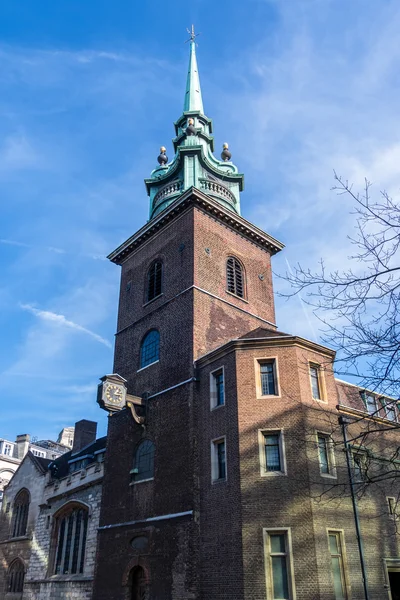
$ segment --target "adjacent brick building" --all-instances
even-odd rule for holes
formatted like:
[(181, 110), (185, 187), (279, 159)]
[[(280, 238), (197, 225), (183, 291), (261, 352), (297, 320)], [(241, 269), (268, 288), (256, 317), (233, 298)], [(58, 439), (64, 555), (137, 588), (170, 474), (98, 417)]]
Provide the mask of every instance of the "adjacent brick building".
[[(349, 456), (352, 486), (358, 501), (370, 600), (399, 599), (400, 556), (397, 529), (398, 478), (387, 474), (398, 469), (398, 407), (393, 399), (381, 399), (333, 378), (334, 352), (318, 344), (279, 331), (276, 327), (270, 258), (283, 248), (282, 244), (240, 216), (240, 192), (244, 184), (225, 146), (219, 161), (213, 156), (212, 122), (204, 114), (193, 38), (183, 114), (176, 123), (175, 156), (170, 164), (162, 147), (158, 165), (146, 183), (150, 199), (150, 221), (108, 257), (122, 268), (113, 376), (104, 376), (97, 401), (110, 412), (94, 589), (94, 600), (151, 599), (164, 600), (332, 600), (365, 598), (347, 462)], [(377, 485), (367, 484), (375, 469), (385, 474)], [(350, 440), (345, 453), (344, 432)], [(377, 410), (371, 410), (373, 396)]]

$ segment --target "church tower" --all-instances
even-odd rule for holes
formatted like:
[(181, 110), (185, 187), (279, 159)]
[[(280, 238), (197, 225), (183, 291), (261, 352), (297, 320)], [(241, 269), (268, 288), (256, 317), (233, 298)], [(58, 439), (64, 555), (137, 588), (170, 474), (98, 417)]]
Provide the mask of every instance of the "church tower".
[[(99, 392), (109, 409), (108, 445), (99, 536), (99, 559), (94, 596), (97, 600), (127, 597), (142, 585), (155, 598), (201, 598), (200, 541), (201, 513), (200, 473), (199, 420), (199, 398), (205, 394), (209, 403), (209, 374), (204, 387), (195, 364), (198, 359), (253, 330), (265, 327), (271, 336), (276, 331), (270, 258), (284, 246), (240, 215), (240, 196), (245, 181), (233, 161), (226, 143), (219, 159), (214, 156), (213, 123), (204, 111), (196, 53), (195, 34), (191, 31), (189, 65), (182, 113), (175, 123), (174, 156), (170, 162), (162, 146), (157, 166), (145, 182), (150, 201), (149, 221), (110, 255), (109, 259), (122, 268), (114, 363), (114, 376), (104, 378)], [(221, 376), (211, 392), (215, 404), (222, 402), (223, 384)], [(130, 408), (113, 412), (120, 398), (128, 399)], [(122, 588), (128, 595), (117, 595)], [(224, 448), (219, 447), (221, 461)]]
[[(149, 221), (108, 256), (110, 260), (122, 268), (113, 375), (103, 377), (97, 401), (110, 412), (98, 545), (98, 558), (93, 597), (97, 600), (137, 599), (178, 600), (237, 600), (266, 598), (263, 527), (289, 526), (273, 540), (287, 550), (291, 542), (287, 502), (294, 488), (286, 476), (294, 463), (302, 478), (296, 489), (305, 498), (292, 520), (297, 523), (300, 511), (299, 538), (313, 536), (312, 508), (304, 491), (309, 477), (298, 435), (304, 417), (300, 402), (312, 401), (308, 370), (298, 366), (312, 361), (318, 377), (322, 377), (319, 366), (333, 359), (331, 351), (276, 330), (271, 267), (271, 259), (284, 245), (242, 217), (240, 208), (244, 179), (232, 160), (230, 149), (224, 144), (220, 159), (214, 156), (213, 123), (204, 111), (196, 53), (195, 35), (192, 29), (183, 111), (175, 123), (174, 156), (170, 162), (162, 146), (157, 166), (145, 182), (150, 201)], [(320, 380), (321, 392), (335, 404), (337, 400), (333, 375), (328, 369)], [(283, 557), (277, 575), (284, 594), (293, 581)], [(277, 452), (275, 468), (270, 473), (263, 452), (266, 443)], [(315, 567), (316, 555), (310, 545), (310, 556), (303, 552), (308, 567)]]

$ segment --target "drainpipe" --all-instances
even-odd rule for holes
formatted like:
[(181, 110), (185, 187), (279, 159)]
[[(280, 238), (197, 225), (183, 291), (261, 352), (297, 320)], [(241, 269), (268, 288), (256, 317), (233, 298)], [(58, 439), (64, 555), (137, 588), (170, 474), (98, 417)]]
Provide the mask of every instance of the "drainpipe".
[(357, 540), (359, 552), (362, 575), (365, 600), (369, 600), (366, 570), (364, 553), (361, 535), (358, 510), (354, 486), (353, 473), (351, 461), (351, 450), (348, 441), (346, 428), (352, 421), (340, 415), (338, 421), (342, 428), (346, 457), (347, 467), (350, 484), (350, 488), (353, 510)]

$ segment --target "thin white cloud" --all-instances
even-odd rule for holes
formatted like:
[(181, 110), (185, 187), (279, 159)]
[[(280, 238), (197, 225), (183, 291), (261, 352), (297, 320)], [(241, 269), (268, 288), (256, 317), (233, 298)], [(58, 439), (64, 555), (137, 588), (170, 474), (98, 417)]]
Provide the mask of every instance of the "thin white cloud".
[(17, 170), (43, 166), (41, 156), (24, 134), (16, 133), (7, 137), (0, 148), (0, 170), (5, 171)]
[(56, 247), (52, 246), (38, 246), (15, 240), (10, 239), (0, 238), (0, 244), (8, 245), (27, 248), (34, 249), (42, 250), (44, 251), (62, 255), (67, 254), (86, 258), (90, 258), (94, 260), (99, 260), (106, 261), (107, 259), (105, 255), (85, 252), (81, 253), (71, 253), (61, 248)]
[(29, 244), (13, 240), (8, 239), (0, 238), (0, 243), (2, 244), (15, 246), (28, 248), (32, 247)]
[(20, 304), (20, 308), (29, 312), (44, 321), (50, 322), (60, 326), (66, 327), (88, 335), (100, 343), (112, 349), (111, 343), (107, 340), (94, 332), (68, 319), (63, 315), (48, 311), (38, 309), (28, 304)]

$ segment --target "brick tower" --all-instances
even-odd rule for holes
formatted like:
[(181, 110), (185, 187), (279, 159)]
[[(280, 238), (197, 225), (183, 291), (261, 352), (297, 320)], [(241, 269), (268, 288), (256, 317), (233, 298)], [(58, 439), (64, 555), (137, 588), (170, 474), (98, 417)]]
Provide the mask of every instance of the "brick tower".
[[(144, 599), (171, 600), (261, 600), (279, 598), (303, 600), (334, 598), (325, 522), (331, 527), (340, 551), (342, 522), (330, 508), (322, 512), (310, 499), (311, 480), (334, 475), (333, 455), (326, 441), (326, 473), (322, 473), (313, 442), (307, 445), (307, 431), (318, 441), (321, 455), (327, 416), (339, 402), (331, 365), (334, 354), (326, 348), (303, 339), (279, 332), (276, 328), (270, 258), (284, 246), (239, 215), (243, 178), (232, 161), (226, 144), (218, 161), (213, 154), (212, 122), (204, 113), (193, 32), (183, 113), (175, 123), (174, 158), (170, 163), (162, 147), (157, 167), (145, 181), (150, 200), (149, 221), (108, 257), (122, 268), (113, 376), (105, 376), (99, 389), (99, 403), (110, 412), (94, 594), (96, 600)], [(347, 548), (356, 551), (354, 535)], [(361, 585), (358, 571), (353, 586)]]

